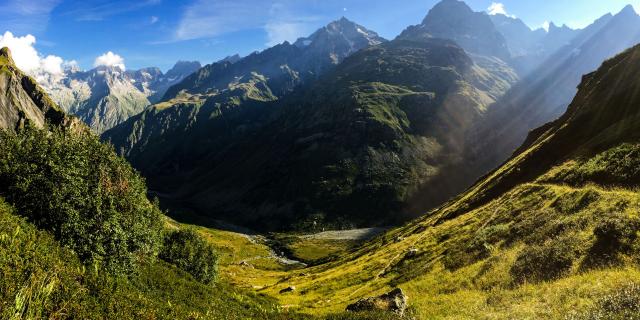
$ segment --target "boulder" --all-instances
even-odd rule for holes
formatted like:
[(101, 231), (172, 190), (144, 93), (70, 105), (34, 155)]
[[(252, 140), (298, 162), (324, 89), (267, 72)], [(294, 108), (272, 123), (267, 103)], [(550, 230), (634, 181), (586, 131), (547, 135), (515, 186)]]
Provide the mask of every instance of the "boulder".
[(414, 248), (413, 248), (409, 250), (406, 255), (407, 258), (413, 258), (417, 256), (419, 252), (419, 250)]
[(377, 297), (373, 297), (362, 299), (351, 305), (347, 306), (346, 310), (351, 312), (372, 311), (381, 310), (394, 312), (400, 315), (402, 315), (407, 307), (407, 302), (408, 298), (400, 288), (396, 288), (390, 292)]
[(296, 290), (295, 286), (290, 286), (288, 287), (283, 289), (279, 291), (280, 294), (292, 292)]

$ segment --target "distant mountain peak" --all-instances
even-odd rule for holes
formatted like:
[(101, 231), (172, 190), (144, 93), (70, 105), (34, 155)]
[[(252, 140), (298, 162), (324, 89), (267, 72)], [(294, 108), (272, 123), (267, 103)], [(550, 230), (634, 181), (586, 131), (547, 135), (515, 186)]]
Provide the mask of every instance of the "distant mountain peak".
[(443, 0), (438, 3), (430, 10), (428, 14), (424, 19), (422, 23), (424, 24), (428, 23), (429, 19), (435, 15), (453, 13), (471, 15), (475, 13), (464, 1), (454, 0)]
[(561, 31), (573, 31), (576, 30), (564, 24), (561, 26), (556, 25), (554, 22), (550, 22), (548, 31), (549, 33)]
[(166, 72), (165, 77), (185, 77), (196, 71), (202, 67), (201, 63), (198, 61), (185, 61), (181, 60), (176, 62), (172, 68)]
[(633, 5), (629, 4), (625, 6), (618, 14), (629, 14), (638, 15), (638, 14)]
[[(366, 28), (344, 17), (343, 17), (321, 28), (308, 37), (298, 39), (294, 44), (296, 46), (302, 48), (307, 47), (317, 42), (319, 46), (325, 46), (329, 42), (337, 43), (335, 42), (346, 41), (352, 43), (364, 43), (364, 47), (371, 45), (376, 45), (387, 41), (381, 37), (377, 33)], [(357, 45), (357, 47), (362, 47), (362, 45)]]
[(504, 60), (508, 60), (511, 56), (504, 37), (497, 29), (490, 16), (484, 12), (474, 12), (465, 2), (456, 0), (443, 0), (434, 6), (428, 13), (420, 25), (408, 27), (398, 38), (401, 39), (417, 41), (424, 41), (433, 37), (453, 40), (467, 52), (479, 55), (497, 57)]
[(4, 48), (0, 49), (0, 57), (2, 57), (6, 59), (8, 64), (13, 65), (15, 65), (15, 63), (12, 57), (12, 55), (11, 50), (7, 47), (2, 47)]
[(228, 62), (232, 64), (237, 62), (241, 60), (242, 58), (239, 54), (235, 54), (226, 57), (220, 60), (219, 62)]

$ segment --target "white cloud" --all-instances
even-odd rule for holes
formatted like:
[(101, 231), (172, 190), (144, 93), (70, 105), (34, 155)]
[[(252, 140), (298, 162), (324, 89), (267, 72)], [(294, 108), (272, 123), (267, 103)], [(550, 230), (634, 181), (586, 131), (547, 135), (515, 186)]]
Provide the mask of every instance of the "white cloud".
[(308, 7), (307, 2), (292, 0), (245, 0), (241, 1), (233, 0), (196, 0), (187, 7), (183, 13), (175, 33), (171, 41), (177, 41), (215, 38), (232, 32), (263, 29), (267, 37), (266, 45), (271, 46), (286, 40), (292, 42), (301, 36), (305, 36), (318, 27), (319, 18), (307, 15)]
[(541, 28), (545, 30), (547, 32), (548, 32), (550, 27), (550, 23), (549, 21), (545, 21), (542, 25)]
[(46, 79), (60, 80), (64, 75), (62, 66), (64, 61), (61, 57), (50, 55), (43, 57), (35, 48), (36, 38), (32, 35), (28, 35), (20, 37), (14, 36), (11, 32), (7, 31), (4, 35), (0, 35), (0, 47), (7, 47), (11, 50), (13, 59), (19, 69), (28, 74), (35, 77), (39, 81)]
[(42, 70), (46, 73), (53, 74), (59, 74), (59, 75), (63, 73), (63, 68), (62, 66), (64, 61), (61, 57), (50, 55), (48, 55), (48, 56), (40, 61), (41, 66)]
[(11, 30), (19, 34), (33, 33), (43, 31), (47, 26), (51, 12), (62, 0), (2, 0), (0, 3), (0, 30)]
[[(161, 0), (138, 0), (134, 1), (128, 0), (113, 0), (111, 1), (76, 1), (71, 9), (60, 14), (66, 16), (70, 16), (78, 21), (101, 21), (111, 16), (115, 16), (129, 12), (140, 10), (149, 6), (153, 6), (161, 3)], [(17, 0), (21, 2), (25, 0)]]
[(15, 37), (11, 32), (7, 31), (0, 38), (0, 47), (9, 47), (12, 53), (14, 61), (19, 68), (24, 71), (27, 72), (35, 71), (40, 65), (40, 57), (36, 49), (33, 47), (36, 42), (36, 38), (31, 34), (21, 37)]
[(158, 22), (159, 21), (159, 17), (155, 16), (151, 16), (150, 21), (151, 24), (154, 24)]
[(494, 15), (501, 14), (512, 18), (516, 18), (515, 17), (514, 15), (509, 15), (507, 12), (503, 3), (493, 2), (489, 7), (487, 10), (490, 15)]
[(307, 29), (304, 24), (293, 22), (269, 22), (264, 26), (268, 36), (267, 46), (274, 46), (283, 42), (288, 41), (293, 42), (299, 38), (307, 35)]
[(96, 58), (94, 62), (94, 67), (103, 66), (113, 67), (117, 67), (124, 71), (125, 69), (124, 59), (119, 55), (113, 53), (113, 52), (110, 51)]
[(266, 1), (258, 1), (254, 0), (246, 1), (218, 0), (197, 0), (187, 7), (182, 16), (175, 35), (176, 40), (189, 40), (215, 37), (227, 33), (243, 30), (258, 28), (267, 22), (265, 15), (269, 8)]
[(80, 70), (80, 68), (78, 62), (75, 60), (69, 60), (71, 61), (67, 61), (63, 62), (62, 67), (65, 70), (72, 70), (70, 71)]

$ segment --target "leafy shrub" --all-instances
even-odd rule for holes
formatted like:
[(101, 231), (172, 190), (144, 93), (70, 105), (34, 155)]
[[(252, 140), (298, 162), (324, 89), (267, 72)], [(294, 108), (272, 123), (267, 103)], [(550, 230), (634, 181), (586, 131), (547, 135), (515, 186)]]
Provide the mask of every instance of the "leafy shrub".
[(308, 317), (282, 309), (275, 299), (238, 289), (228, 284), (203, 285), (176, 267), (158, 259), (141, 263), (136, 272), (125, 278), (90, 268), (82, 268), (82, 264), (71, 250), (60, 245), (49, 232), (40, 229), (15, 214), (15, 210), (0, 198), (0, 319), (185, 319), (268, 319), (281, 320), (308, 319)]
[(511, 275), (516, 283), (533, 282), (538, 282), (556, 279), (562, 276), (570, 270), (577, 255), (575, 248), (576, 247), (574, 239), (562, 238), (546, 241), (543, 245), (535, 245), (527, 247), (520, 253), (510, 270)]
[(592, 190), (580, 190), (582, 191), (571, 192), (564, 194), (560, 196), (552, 203), (552, 207), (564, 214), (574, 214), (584, 209), (592, 203), (597, 201), (600, 197), (599, 192)]
[(634, 243), (638, 236), (640, 229), (640, 219), (635, 218), (620, 214), (617, 214), (601, 219), (594, 229), (595, 241), (585, 262), (586, 266), (594, 266), (598, 265), (616, 263), (618, 259), (618, 254), (630, 252), (633, 248)]
[(50, 131), (27, 128), (18, 133), (0, 132), (0, 194), (15, 207), (17, 212), (41, 228), (52, 232), (59, 241), (73, 250), (83, 262), (102, 266), (114, 273), (131, 273), (139, 257), (155, 255), (160, 244), (161, 224), (159, 209), (147, 200), (145, 182), (125, 160), (117, 156), (111, 146), (102, 144), (95, 135), (87, 132), (76, 133), (54, 128)]
[(217, 256), (213, 247), (208, 243), (195, 231), (191, 229), (184, 229), (168, 233), (165, 237), (164, 244), (160, 253), (159, 257), (164, 260), (191, 274), (194, 278), (203, 283), (208, 284), (215, 280), (217, 273)]
[(446, 250), (446, 254), (442, 260), (443, 264), (448, 270), (453, 271), (472, 264), (480, 260), (490, 257), (492, 251), (509, 233), (510, 226), (506, 224), (499, 224), (485, 227), (477, 231), (474, 237), (460, 240), (457, 241)]
[(640, 145), (634, 144), (623, 144), (599, 154), (588, 160), (580, 163), (574, 167), (560, 171), (556, 176), (551, 178), (552, 181), (569, 183), (574, 184), (583, 184), (587, 182), (593, 182), (601, 184), (609, 184), (632, 185), (640, 183)]
[[(558, 218), (558, 213), (554, 210), (550, 208), (543, 208), (545, 209), (532, 210), (520, 215), (516, 221), (512, 225), (507, 236), (505, 236), (505, 241), (507, 245), (512, 245), (519, 241), (523, 241), (528, 244), (538, 243), (539, 233), (549, 221), (552, 221)], [(543, 241), (549, 239), (545, 237)]]

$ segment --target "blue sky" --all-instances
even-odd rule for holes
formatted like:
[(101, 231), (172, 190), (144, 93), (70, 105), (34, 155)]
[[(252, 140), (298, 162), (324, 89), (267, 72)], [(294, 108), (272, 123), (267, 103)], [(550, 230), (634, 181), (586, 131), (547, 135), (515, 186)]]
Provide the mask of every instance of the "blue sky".
[[(189, 0), (185, 1), (169, 0), (0, 0), (0, 36), (9, 30), (15, 37), (35, 36), (35, 47), (40, 57), (54, 55), (66, 60), (74, 60), (84, 69), (92, 68), (97, 57), (111, 51), (129, 70), (154, 65), (166, 70), (178, 60), (197, 60), (208, 63), (236, 53), (244, 55), (280, 42), (308, 34), (331, 21), (344, 16), (361, 24), (387, 38), (393, 38), (409, 25), (419, 23), (437, 0)], [(608, 12), (617, 12), (630, 3), (640, 10), (640, 0), (467, 0), (467, 4), (477, 11), (485, 11), (495, 2), (500, 3), (507, 13), (516, 16), (532, 27), (542, 26), (545, 21), (552, 21), (559, 25), (566, 24), (573, 27), (582, 27)]]

